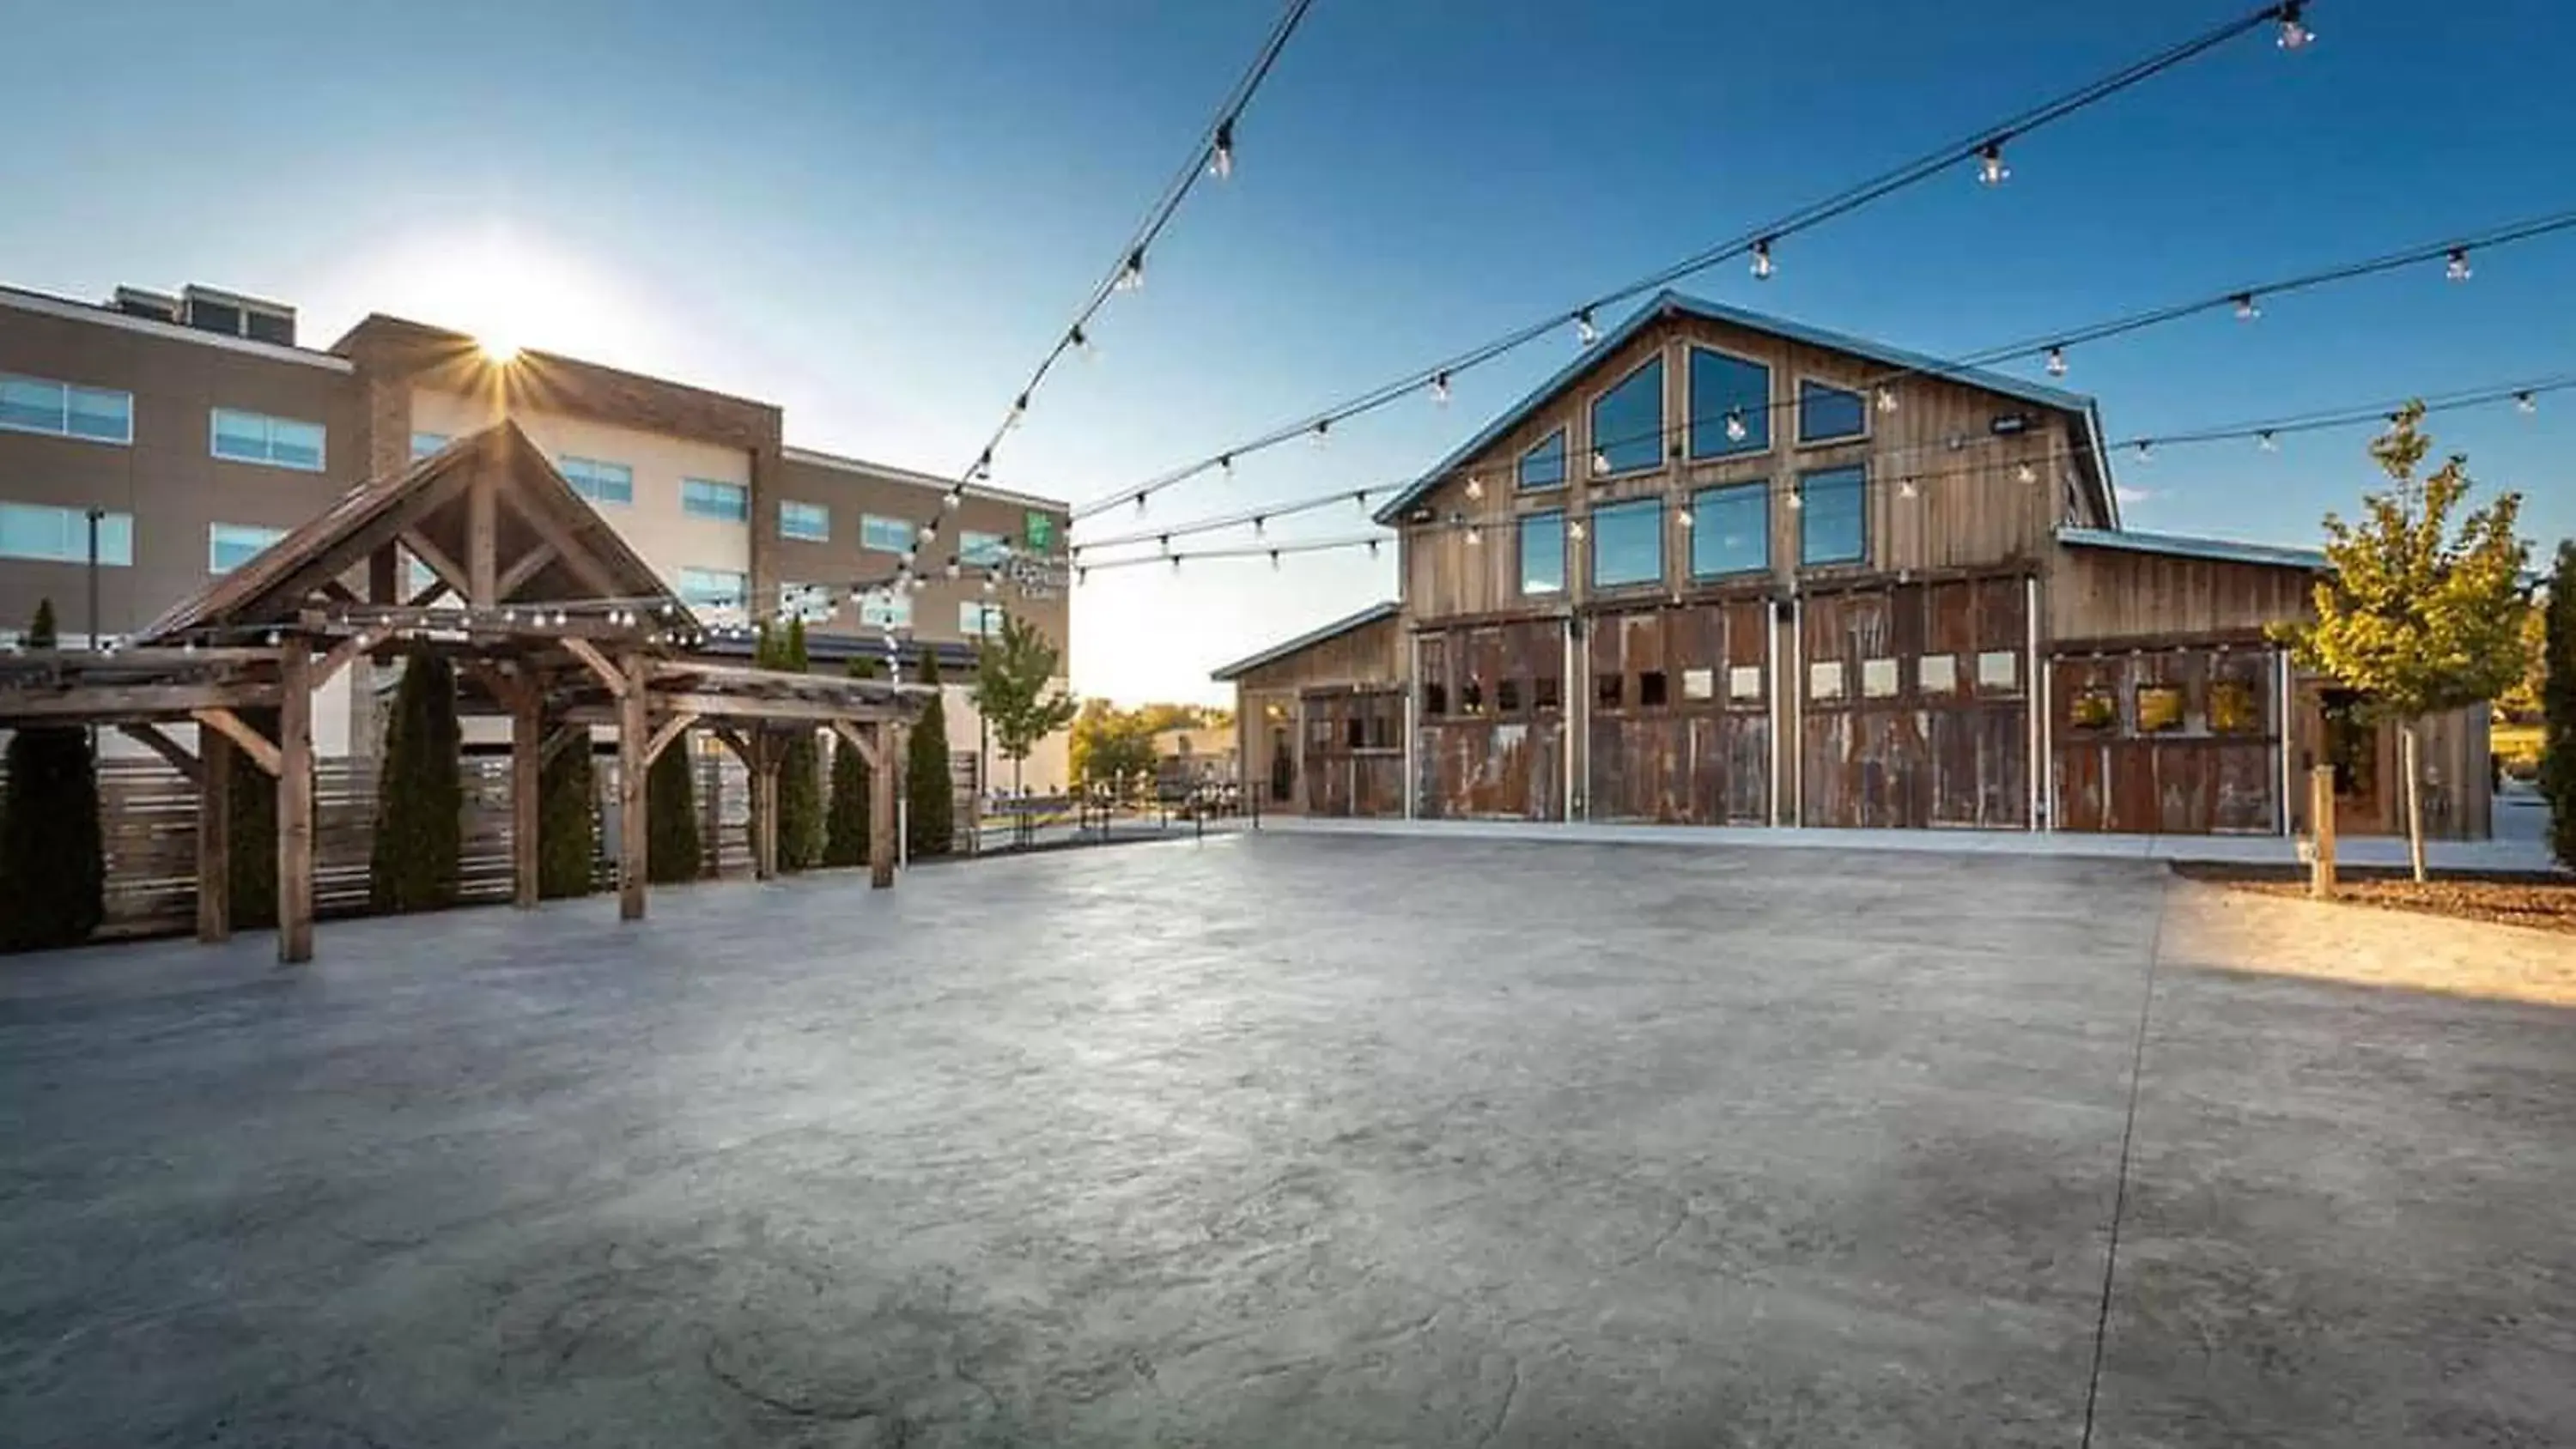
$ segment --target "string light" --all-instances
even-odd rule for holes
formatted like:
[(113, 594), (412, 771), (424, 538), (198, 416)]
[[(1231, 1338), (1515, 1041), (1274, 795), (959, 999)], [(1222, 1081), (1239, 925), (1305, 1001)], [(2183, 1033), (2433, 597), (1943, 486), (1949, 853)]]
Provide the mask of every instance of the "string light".
[(1452, 392), (1450, 373), (1443, 369), (1434, 375), (1431, 385), (1431, 391), (1434, 402), (1445, 407), (1451, 400)]
[(1216, 180), (1223, 181), (1230, 179), (1234, 169), (1233, 119), (1229, 117), (1219, 123), (1216, 131), (1209, 170)]
[(2514, 402), (2518, 412), (2524, 415), (2532, 415), (2537, 413), (2536, 397), (2529, 390), (2515, 393)]
[(1364, 514), (1367, 510), (1367, 498), (1369, 489), (1354, 490), (1351, 495), (1352, 501)]
[(1675, 526), (1682, 529), (1687, 530), (1693, 527), (1695, 521), (1691, 510), (1687, 507), (1675, 509), (1674, 516)]
[(1575, 318), (1579, 346), (1587, 348), (1597, 343), (1600, 335), (1594, 320), (1593, 309), (1587, 306), (1578, 311)]
[[(988, 447), (980, 453), (972, 471), (972, 477), (977, 481), (989, 481), (992, 472), (993, 458), (992, 450)], [(952, 486), (948, 491), (952, 496), (959, 492), (958, 488)]]
[(1375, 558), (1379, 556), (1379, 540), (1373, 538), (1367, 541), (1367, 550), (1370, 557)]
[(2063, 348), (2059, 346), (2050, 346), (2046, 352), (2045, 369), (2049, 375), (2061, 377), (2066, 375), (2068, 368)]
[(2135, 452), (2137, 460), (2142, 464), (2152, 462), (2152, 439), (2139, 439), (2135, 445)]
[(1466, 529), (1465, 542), (1470, 546), (1475, 546), (1481, 544), (1482, 531), (1481, 526), (1471, 525)]
[(2448, 252), (2446, 262), (2446, 279), (2454, 283), (2465, 282), (2471, 279), (2472, 271), (2467, 247), (2455, 247)]
[(1068, 335), (1069, 346), (1087, 360), (1095, 359), (1096, 353), (1083, 327), (1077, 323), (1071, 329)]
[(1606, 476), (1610, 471), (1610, 463), (1605, 452), (1597, 449), (1591, 453), (1589, 463), (1592, 474), (1595, 478)]
[(1257, 514), (1252, 521), (1253, 531), (1256, 538), (1264, 537), (1266, 518)]
[(2019, 483), (2026, 485), (2035, 484), (2038, 480), (2037, 470), (2029, 462), (2023, 462), (2016, 467), (2016, 478)]
[(1587, 531), (1585, 522), (1580, 518), (1569, 521), (1567, 527), (1569, 538), (1576, 543), (1584, 540)]
[(2011, 173), (2004, 160), (2001, 139), (1987, 143), (1979, 152), (1978, 180), (1985, 186), (1999, 186), (2009, 178)]
[(1918, 493), (1918, 487), (1915, 479), (1910, 475), (1900, 479), (1898, 491), (1901, 499), (1914, 499)]
[(2279, 447), (2276, 436), (2272, 430), (2266, 429), (2257, 433), (2256, 441), (2259, 450), (2268, 453), (2278, 453)]
[(1484, 496), (1484, 490), (1480, 478), (1471, 475), (1467, 480), (1462, 490), (1465, 497), (1471, 501), (1479, 500)]
[(1270, 564), (1275, 573), (1280, 567), (1280, 552), (1276, 549), (1271, 549), (1268, 556)]
[(1113, 291), (1130, 292), (1141, 290), (1145, 280), (1145, 252), (1141, 246), (1131, 251), (1121, 267), (1113, 284)]
[(944, 510), (954, 511), (961, 508), (965, 490), (961, 487), (953, 487), (944, 494), (942, 505)]
[(1030, 395), (1024, 391), (1016, 396), (1005, 420), (1004, 427), (1006, 431), (1019, 427), (1024, 421), (1030, 405)]
[(1728, 440), (1738, 442), (1745, 440), (1749, 432), (1742, 410), (1740, 407), (1730, 410), (1726, 416), (1724, 428)]
[(1221, 455), (1219, 462), (1221, 470), (1230, 482), (1234, 469), (1233, 458), (1231, 454)]
[(2301, 0), (2284, 0), (2279, 9), (2279, 29), (2276, 44), (2283, 50), (2294, 51), (2302, 49), (2315, 42), (2316, 34), (2303, 23), (2304, 5)]
[(1803, 496), (1802, 489), (1794, 484), (1789, 488), (1785, 502), (1788, 508), (1792, 510), (1803, 509)]
[(2237, 320), (2244, 322), (2250, 322), (2257, 319), (2261, 314), (2253, 293), (2237, 293), (2231, 300)]
[(1323, 418), (1315, 423), (1311, 431), (1312, 444), (1319, 449), (1323, 448), (1328, 442), (1331, 419)]
[(1771, 252), (1772, 238), (1765, 237), (1757, 240), (1752, 244), (1750, 273), (1757, 280), (1768, 280), (1773, 276), (1775, 268)]
[(1892, 414), (1898, 410), (1898, 399), (1892, 387), (1882, 386), (1876, 390), (1876, 407), (1881, 414)]

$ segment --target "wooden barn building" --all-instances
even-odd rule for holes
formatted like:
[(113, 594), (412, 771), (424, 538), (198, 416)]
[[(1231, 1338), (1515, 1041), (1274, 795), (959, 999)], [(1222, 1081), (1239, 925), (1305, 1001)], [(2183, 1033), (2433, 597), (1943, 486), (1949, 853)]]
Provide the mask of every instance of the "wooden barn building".
[[(2296, 669), (2263, 631), (2308, 609), (2321, 553), (2125, 529), (2097, 408), (2089, 397), (1667, 292), (1460, 446), (1376, 514), (1398, 533), (1400, 597), (1217, 670), (1237, 691), (1241, 780), (1267, 811), (1335, 815), (1830, 827), (1956, 827), (2157, 833), (2285, 834), (2306, 826), (2305, 768), (2335, 767), (2337, 827), (2353, 834), (2401, 830), (2395, 729), (2366, 722), (2358, 699)], [(2492, 805), (2483, 709), (2430, 721), (2424, 747), (2426, 830), (2437, 837), (2484, 838)]]

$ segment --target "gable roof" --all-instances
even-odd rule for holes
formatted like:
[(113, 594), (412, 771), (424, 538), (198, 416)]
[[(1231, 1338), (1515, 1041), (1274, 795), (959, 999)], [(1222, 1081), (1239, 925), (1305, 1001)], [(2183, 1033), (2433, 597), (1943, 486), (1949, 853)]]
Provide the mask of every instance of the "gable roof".
[(2081, 417), (2096, 463), (2107, 515), (2117, 521), (2116, 500), (2112, 498), (2097, 406), (2090, 396), (2034, 383), (2005, 374), (1957, 364), (1890, 345), (1667, 290), (1660, 293), (1406, 487), (1372, 515), (1376, 522), (1387, 526), (1469, 458), (1483, 451), (1598, 365), (1601, 360), (1649, 326), (1672, 315), (1694, 316), (1876, 361), (1895, 369), (1938, 376)]
[(2060, 544), (2266, 566), (2295, 568), (2315, 572), (2327, 571), (2331, 566), (2325, 553), (2312, 549), (2116, 529), (2098, 529), (2068, 526), (2059, 528), (2056, 534)]
[(1400, 609), (1396, 602), (1388, 600), (1295, 637), (1256, 654), (1211, 671), (1211, 679), (1218, 682), (1230, 682), (1246, 673), (1347, 633), (1395, 617)]
[(291, 623), (313, 603), (314, 592), (365, 567), (374, 552), (411, 532), (460, 564), (469, 556), (473, 487), (488, 479), (495, 489), (496, 542), (506, 560), (545, 546), (555, 555), (518, 584), (511, 597), (552, 602), (606, 599), (670, 610), (671, 618), (695, 621), (666, 583), (567, 482), (515, 422), (505, 419), (392, 473), (354, 486), (330, 507), (169, 609), (140, 632), (144, 643), (205, 630)]

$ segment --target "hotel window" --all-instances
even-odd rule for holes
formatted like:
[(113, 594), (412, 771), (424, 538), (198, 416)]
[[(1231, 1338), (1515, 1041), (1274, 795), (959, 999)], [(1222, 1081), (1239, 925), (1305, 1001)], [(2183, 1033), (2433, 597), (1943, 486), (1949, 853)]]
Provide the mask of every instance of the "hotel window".
[(595, 503), (631, 504), (634, 498), (632, 468), (624, 464), (567, 455), (558, 461), (558, 469), (576, 492)]
[(959, 631), (970, 638), (999, 636), (1007, 612), (1001, 604), (977, 601), (967, 601), (959, 604)]
[(1566, 437), (1564, 429), (1559, 428), (1522, 454), (1518, 461), (1516, 482), (1519, 489), (1533, 491), (1555, 488), (1563, 485), (1566, 477)]
[(1695, 346), (1689, 356), (1690, 423), (1688, 452), (1694, 460), (1763, 452), (1770, 447), (1770, 370), (1766, 365)]
[(783, 582), (779, 586), (779, 604), (781, 611), (810, 624), (827, 623), (835, 617), (837, 609), (828, 587), (815, 584)]
[(823, 505), (782, 499), (779, 505), (778, 518), (779, 536), (786, 539), (826, 543), (829, 538), (829, 509)]
[(748, 592), (747, 576), (742, 572), (684, 567), (679, 570), (679, 594), (682, 600), (693, 608), (744, 607)]
[[(8, 503), (0, 503), (0, 558), (87, 564), (89, 553), (89, 522), (84, 509)], [(98, 524), (98, 554), (101, 565), (123, 567), (132, 565), (133, 519), (129, 513), (103, 513)]]
[(969, 565), (989, 566), (1003, 562), (1009, 554), (1009, 540), (1005, 534), (967, 530), (959, 535), (959, 558), (961, 563)]
[(1805, 473), (1800, 480), (1800, 563), (1810, 566), (1860, 562), (1866, 557), (1865, 496), (1866, 468), (1856, 466)]
[(1691, 498), (1691, 570), (1696, 579), (1765, 571), (1769, 566), (1769, 484), (1765, 480), (1700, 490)]
[(861, 520), (861, 547), (865, 549), (900, 553), (913, 547), (916, 531), (915, 525), (903, 519), (864, 513)]
[(1518, 524), (1520, 583), (1520, 592), (1525, 595), (1561, 593), (1565, 587), (1565, 533), (1563, 512), (1552, 510), (1522, 516)]
[(866, 627), (880, 629), (909, 629), (913, 620), (913, 596), (908, 589), (895, 588), (874, 590), (860, 596), (858, 612), (859, 622)]
[(1596, 589), (1661, 582), (1663, 575), (1661, 499), (1646, 498), (1596, 508), (1591, 511), (1591, 583)]
[(218, 407), (211, 410), (211, 452), (215, 457), (306, 471), (321, 471), (325, 465), (326, 429), (320, 424)]
[(15, 375), (0, 375), (0, 428), (120, 444), (132, 443), (133, 399), (130, 393)]
[(1866, 433), (1866, 410), (1861, 393), (1801, 379), (1798, 389), (1798, 440), (1804, 444), (1859, 437)]
[(1590, 411), (1590, 440), (1595, 456), (1607, 465), (1600, 473), (1615, 474), (1653, 468), (1661, 462), (1663, 451), (1663, 399), (1664, 365), (1660, 355), (1641, 366), (1595, 400)]
[(736, 523), (746, 523), (749, 517), (748, 490), (745, 485), (706, 479), (683, 478), (681, 489), (683, 511), (692, 516)]
[(413, 462), (432, 456), (445, 448), (453, 440), (449, 435), (431, 432), (415, 431), (410, 436), (410, 455)]
[(216, 523), (209, 526), (209, 570), (216, 575), (227, 573), (246, 562), (285, 535), (287, 530), (273, 527)]

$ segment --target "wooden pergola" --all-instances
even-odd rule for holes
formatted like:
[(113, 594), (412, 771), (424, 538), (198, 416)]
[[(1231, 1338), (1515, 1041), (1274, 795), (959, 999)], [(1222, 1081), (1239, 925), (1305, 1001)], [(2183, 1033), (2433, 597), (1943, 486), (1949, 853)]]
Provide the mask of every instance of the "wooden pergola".
[[(514, 903), (532, 908), (538, 900), (538, 781), (544, 761), (607, 724), (618, 736), (618, 870), (621, 917), (646, 914), (647, 776), (651, 762), (694, 727), (706, 729), (742, 759), (752, 779), (754, 873), (776, 871), (778, 774), (791, 738), (828, 727), (871, 766), (871, 884), (892, 885), (897, 792), (906, 733), (923, 706), (927, 688), (723, 665), (691, 655), (680, 642), (702, 637), (695, 616), (568, 484), (515, 424), (504, 420), (392, 475), (355, 487), (328, 510), (154, 621), (131, 647), (108, 651), (33, 651), (0, 657), (0, 726), (71, 723), (115, 730), (153, 749), (197, 786), (198, 939), (229, 937), (229, 756), (236, 750), (277, 781), (279, 960), (310, 960), (313, 910), (313, 702), (316, 691), (359, 659), (427, 647), (457, 663), (460, 712), (510, 719)], [(431, 573), (429, 586), (403, 596), (402, 552)], [(166, 730), (173, 722), (197, 727), (194, 752)], [(274, 714), (273, 731), (253, 723), (252, 714)]]

